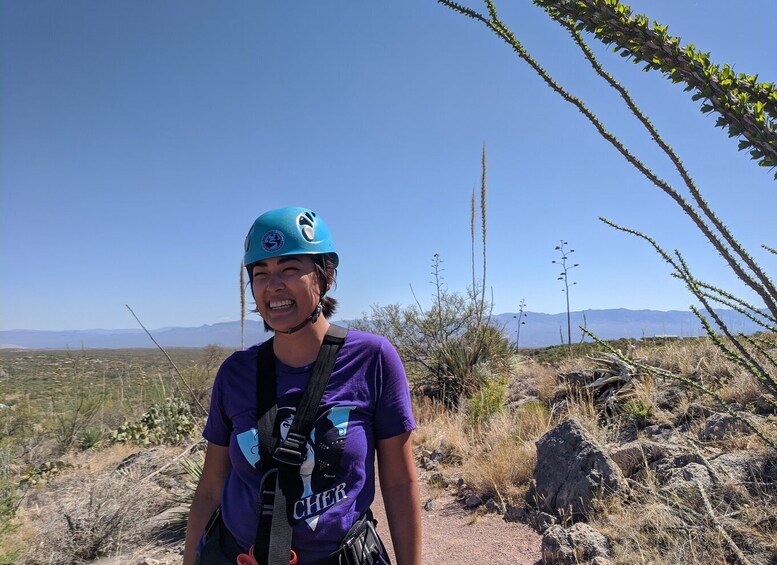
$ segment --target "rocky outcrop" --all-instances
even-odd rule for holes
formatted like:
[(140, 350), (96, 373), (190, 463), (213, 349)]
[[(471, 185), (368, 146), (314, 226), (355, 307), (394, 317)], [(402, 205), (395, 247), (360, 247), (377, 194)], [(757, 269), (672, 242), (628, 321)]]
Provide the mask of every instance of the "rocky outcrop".
[(572, 419), (557, 426), (545, 434), (537, 443), (537, 462), (534, 472), (534, 480), (527, 494), (527, 502), (542, 511), (553, 515), (577, 518), (585, 518), (590, 514), (592, 501), (596, 498), (605, 497), (626, 488), (625, 480), (618, 466), (607, 454), (596, 441), (576, 420)]

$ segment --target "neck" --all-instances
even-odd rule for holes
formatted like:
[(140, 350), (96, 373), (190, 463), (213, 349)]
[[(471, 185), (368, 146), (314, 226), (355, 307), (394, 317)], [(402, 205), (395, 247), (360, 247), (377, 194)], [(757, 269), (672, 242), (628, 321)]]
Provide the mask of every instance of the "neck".
[(295, 333), (289, 334), (276, 333), (273, 340), (273, 347), (276, 357), (283, 363), (292, 367), (301, 367), (313, 363), (316, 359), (322, 343), (330, 324), (322, 315), (315, 323), (310, 323)]

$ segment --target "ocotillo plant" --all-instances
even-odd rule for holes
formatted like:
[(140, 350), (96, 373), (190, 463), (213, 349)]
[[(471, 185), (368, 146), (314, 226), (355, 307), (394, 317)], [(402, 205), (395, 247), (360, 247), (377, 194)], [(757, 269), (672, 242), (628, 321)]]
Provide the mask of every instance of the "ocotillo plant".
[(576, 251), (573, 249), (566, 250), (567, 242), (561, 239), (559, 244), (554, 249), (559, 252), (562, 258), (559, 261), (553, 260), (552, 263), (561, 265), (562, 269), (557, 279), (562, 281), (564, 287), (561, 291), (565, 293), (566, 303), (567, 325), (567, 343), (570, 355), (572, 354), (571, 341), (571, 322), (570, 305), (569, 290), (570, 286), (574, 286), (576, 282), (570, 283), (568, 276), (569, 271), (574, 268), (579, 266), (579, 263), (568, 264), (569, 255)]
[[(716, 126), (724, 128), (731, 137), (740, 137), (739, 150), (747, 150), (760, 166), (774, 167), (777, 162), (777, 90), (773, 83), (757, 83), (757, 75), (736, 74), (730, 65), (713, 65), (708, 54), (691, 45), (681, 46), (679, 37), (669, 36), (667, 27), (640, 15), (634, 16), (629, 7), (616, 0), (532, 0), (568, 31), (597, 75), (617, 91), (629, 111), (644, 127), (657, 146), (672, 162), (690, 198), (644, 163), (617, 137), (613, 134), (583, 100), (570, 93), (542, 67), (498, 14), (494, 0), (484, 0), (487, 11), (481, 13), (450, 0), (436, 0), (454, 11), (479, 22), (508, 44), (554, 92), (576, 107), (604, 138), (637, 170), (674, 201), (705, 237), (736, 278), (763, 301), (763, 306), (746, 300), (694, 276), (679, 249), (670, 254), (654, 240), (641, 232), (620, 226), (604, 218), (599, 218), (612, 227), (641, 238), (648, 242), (674, 270), (673, 275), (682, 281), (707, 312), (707, 317), (696, 307), (691, 308), (701, 321), (709, 337), (726, 355), (749, 373), (770, 396), (768, 402), (777, 407), (777, 360), (772, 353), (777, 325), (777, 285), (711, 208), (680, 158), (638, 106), (627, 89), (605, 70), (583, 38), (582, 31), (588, 31), (623, 57), (646, 64), (645, 71), (658, 70), (671, 81), (685, 85), (685, 91), (693, 91), (693, 100), (702, 100), (701, 112), (717, 114)], [(726, 325), (715, 310), (720, 306), (732, 308), (759, 324), (768, 334), (754, 337), (737, 334)], [(762, 245), (767, 252), (776, 253), (773, 247)]]

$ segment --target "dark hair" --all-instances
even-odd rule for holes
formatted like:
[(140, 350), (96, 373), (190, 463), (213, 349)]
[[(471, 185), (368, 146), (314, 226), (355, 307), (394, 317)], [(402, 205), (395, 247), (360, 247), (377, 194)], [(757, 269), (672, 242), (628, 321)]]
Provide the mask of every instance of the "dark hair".
[[(327, 320), (336, 312), (337, 304), (336, 299), (326, 295), (327, 289), (336, 287), (336, 273), (335, 260), (332, 254), (316, 254), (311, 256), (320, 284), (320, 290), (322, 298), (322, 313)], [(253, 264), (246, 267), (249, 275), (249, 288), (252, 284), (253, 274)], [(275, 331), (263, 320), (264, 329), (267, 332)], [(258, 313), (258, 307), (253, 310)]]

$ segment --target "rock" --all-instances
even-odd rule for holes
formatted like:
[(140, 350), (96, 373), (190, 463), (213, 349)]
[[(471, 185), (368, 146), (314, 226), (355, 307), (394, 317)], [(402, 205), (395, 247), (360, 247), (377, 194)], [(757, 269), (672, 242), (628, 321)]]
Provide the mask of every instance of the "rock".
[(590, 562), (595, 559), (599, 558), (598, 563), (609, 563), (611, 555), (610, 544), (602, 534), (587, 524), (577, 523), (567, 529), (555, 524), (546, 530), (542, 540), (542, 552), (543, 564), (576, 565), (582, 562)]
[(506, 511), (506, 506), (502, 503), (498, 503), (493, 499), (488, 499), (485, 503), (485, 507), (488, 512), (495, 513), (504, 514)]
[(139, 565), (160, 565), (160, 561), (152, 558), (146, 557), (141, 560), (138, 564)]
[(541, 533), (543, 533), (549, 528), (557, 523), (557, 519), (553, 516), (544, 512), (536, 512), (533, 517), (533, 521), (536, 529)]
[(660, 391), (656, 396), (654, 403), (658, 409), (672, 412), (677, 407), (684, 395), (683, 391), (677, 387), (671, 386)]
[(422, 508), (426, 511), (432, 511), (435, 509), (436, 505), (434, 499), (429, 498), (424, 504)]
[(648, 440), (637, 440), (623, 445), (613, 450), (609, 454), (613, 461), (617, 464), (624, 476), (629, 477), (636, 471), (644, 465), (649, 464), (659, 459), (665, 455), (665, 451), (661, 445), (655, 442)]
[[(706, 441), (717, 440), (721, 440), (727, 437), (740, 434), (750, 433), (750, 429), (745, 422), (727, 413), (718, 413), (710, 415), (706, 420), (704, 428), (699, 433), (699, 438)], [(744, 417), (751, 421), (755, 420), (756, 416), (748, 415)]]
[(446, 488), (449, 486), (450, 482), (443, 474), (439, 473), (434, 473), (429, 477), (428, 481), (430, 485), (438, 486), (442, 488)]
[(520, 522), (525, 520), (527, 514), (525, 506), (517, 506), (507, 505), (505, 512), (503, 517), (506, 522)]
[(694, 403), (689, 404), (682, 419), (687, 420), (696, 420), (708, 417), (715, 413), (711, 408), (695, 401)]
[(735, 451), (720, 455), (710, 461), (711, 465), (721, 477), (726, 477), (730, 479), (736, 484), (745, 485), (751, 493), (763, 492), (764, 488), (773, 489), (777, 481), (777, 456), (768, 456), (762, 453), (746, 451)]
[(712, 486), (714, 481), (708, 469), (703, 465), (696, 463), (690, 463), (683, 467), (670, 469), (664, 478), (661, 491), (685, 497), (692, 497), (698, 494), (698, 487), (700, 486), (706, 490)]
[(527, 494), (527, 503), (550, 514), (572, 517), (586, 517), (590, 511), (591, 503), (595, 498), (610, 495), (626, 487), (626, 482), (619, 468), (583, 427), (576, 420), (571, 419), (550, 430), (537, 443), (537, 462), (534, 472), (534, 479)]
[(677, 436), (674, 427), (670, 424), (662, 424), (658, 425), (653, 425), (647, 426), (643, 429), (643, 433), (648, 437), (657, 441), (672, 443), (677, 443)]
[(435, 470), (439, 467), (439, 463), (426, 457), (422, 457), (419, 463), (421, 467), (426, 470)]
[(464, 505), (469, 508), (474, 508), (481, 505), (483, 502), (480, 496), (476, 494), (471, 494), (464, 499)]

